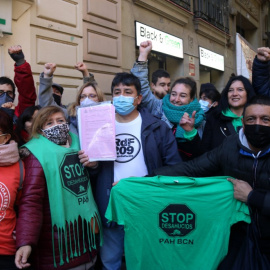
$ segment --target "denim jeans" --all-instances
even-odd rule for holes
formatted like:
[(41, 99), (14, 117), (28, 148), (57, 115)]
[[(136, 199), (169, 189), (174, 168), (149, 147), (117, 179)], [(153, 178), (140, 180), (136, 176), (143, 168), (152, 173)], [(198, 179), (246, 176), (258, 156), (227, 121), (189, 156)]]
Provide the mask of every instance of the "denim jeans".
[(102, 263), (102, 270), (120, 270), (121, 268), (122, 258), (124, 251), (124, 227), (122, 226), (118, 226), (111, 228), (107, 228), (103, 227), (103, 244), (100, 248), (100, 255)]

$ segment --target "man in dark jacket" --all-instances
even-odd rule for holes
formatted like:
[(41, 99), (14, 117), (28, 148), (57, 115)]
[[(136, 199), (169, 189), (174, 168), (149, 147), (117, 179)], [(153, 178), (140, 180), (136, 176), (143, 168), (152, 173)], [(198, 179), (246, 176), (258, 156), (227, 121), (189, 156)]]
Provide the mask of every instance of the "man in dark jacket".
[[(270, 262), (270, 168), (270, 98), (265, 96), (256, 96), (247, 104), (243, 114), (243, 127), (239, 133), (226, 138), (224, 142), (218, 147), (196, 159), (186, 163), (180, 163), (175, 165), (154, 170), (154, 175), (181, 176), (183, 175), (197, 177), (221, 175), (233, 177), (234, 179), (229, 178), (234, 187), (234, 194), (235, 198), (248, 204), (252, 210), (252, 219), (256, 222), (260, 236), (258, 240), (261, 252), (265, 254)], [(240, 235), (236, 234), (236, 238)]]
[(270, 48), (266, 47), (262, 47), (257, 49), (257, 54), (255, 58), (254, 58), (252, 70), (252, 84), (254, 89), (257, 94), (270, 96)]
[[(116, 146), (117, 158), (114, 162), (110, 161), (99, 162), (97, 170), (99, 170), (96, 183), (94, 183), (94, 196), (100, 212), (103, 224), (103, 243), (100, 254), (103, 266), (103, 269), (114, 270), (121, 269), (121, 262), (124, 249), (124, 233), (123, 226), (119, 226), (114, 223), (108, 224), (105, 217), (105, 213), (109, 200), (111, 188), (121, 179), (133, 176), (142, 176), (153, 173), (154, 169), (166, 165), (172, 165), (182, 161), (178, 153), (176, 141), (171, 131), (166, 123), (151, 115), (146, 109), (138, 110), (137, 108), (142, 99), (140, 81), (135, 75), (127, 73), (118, 73), (113, 80), (111, 88), (113, 99), (113, 103), (116, 110)], [(80, 159), (84, 166), (87, 166), (89, 160), (83, 155), (79, 155)], [(88, 167), (93, 167), (93, 164)]]

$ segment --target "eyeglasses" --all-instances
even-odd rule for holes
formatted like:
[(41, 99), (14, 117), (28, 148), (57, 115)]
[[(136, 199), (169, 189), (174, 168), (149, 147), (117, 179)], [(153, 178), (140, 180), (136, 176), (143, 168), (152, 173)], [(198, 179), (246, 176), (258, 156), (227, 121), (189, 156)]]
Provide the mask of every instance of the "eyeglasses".
[(9, 135), (7, 133), (5, 134), (1, 134), (0, 137), (2, 136)]
[(0, 96), (2, 96), (5, 92), (9, 97), (13, 98), (14, 96), (14, 95), (13, 91), (8, 91), (0, 90)]
[(83, 100), (86, 98), (88, 98), (93, 99), (97, 97), (97, 95), (95, 94), (91, 94), (87, 95), (84, 94), (80, 95), (80, 99)]

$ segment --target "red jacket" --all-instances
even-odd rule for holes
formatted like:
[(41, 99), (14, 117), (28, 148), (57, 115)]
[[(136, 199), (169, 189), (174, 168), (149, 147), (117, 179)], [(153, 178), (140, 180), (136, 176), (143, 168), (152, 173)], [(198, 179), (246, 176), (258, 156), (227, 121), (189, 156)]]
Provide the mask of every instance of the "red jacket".
[(12, 255), (16, 254), (15, 241), (12, 234), (15, 229), (16, 223), (16, 213), (14, 209), (15, 204), (18, 197), (18, 191), (20, 184), (20, 168), (19, 161), (9, 166), (1, 166), (0, 169), (0, 229), (1, 227), (0, 234), (0, 255)]
[[(32, 245), (32, 253), (29, 261), (35, 270), (51, 270), (60, 269), (62, 270), (72, 268), (91, 261), (96, 255), (96, 250), (92, 251), (92, 255), (90, 252), (82, 253), (81, 256), (71, 259), (69, 263), (65, 261), (64, 265), (59, 266), (59, 252), (58, 245), (55, 245), (55, 257), (57, 264), (57, 268), (54, 267), (52, 243), (52, 228), (48, 194), (44, 172), (39, 162), (34, 155), (31, 154), (24, 159), (25, 167), (25, 177), (21, 200), (19, 206), (19, 215), (16, 228), (16, 244), (17, 248), (26, 245)], [(54, 242), (57, 243), (58, 235), (56, 228), (54, 231)], [(74, 246), (74, 240), (73, 231), (70, 230), (72, 242), (72, 246)], [(64, 261), (66, 257), (64, 249), (63, 255)], [(80, 232), (80, 240), (83, 237), (82, 232)], [(81, 251), (83, 251), (83, 247), (81, 244)]]
[(15, 72), (14, 81), (16, 85), (19, 94), (18, 99), (18, 104), (15, 109), (15, 114), (18, 118), (26, 108), (35, 105), (36, 98), (37, 98), (35, 86), (31, 69), (30, 64), (26, 62), (18, 67), (15, 63), (14, 72)]

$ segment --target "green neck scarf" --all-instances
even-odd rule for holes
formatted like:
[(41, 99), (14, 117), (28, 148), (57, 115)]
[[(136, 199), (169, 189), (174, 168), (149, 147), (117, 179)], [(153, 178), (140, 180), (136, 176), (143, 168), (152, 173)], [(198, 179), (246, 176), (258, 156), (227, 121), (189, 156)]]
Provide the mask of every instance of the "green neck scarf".
[[(46, 138), (40, 135), (38, 138), (34, 138), (24, 145), (28, 148), (39, 161), (44, 171), (47, 185), (51, 215), (52, 227), (52, 233), (54, 266), (57, 267), (55, 259), (55, 251), (54, 246), (58, 244), (60, 253), (60, 265), (64, 265), (63, 252), (63, 247), (65, 246), (67, 264), (71, 258), (79, 256), (87, 251), (86, 245), (91, 250), (96, 249), (95, 228), (97, 226), (101, 229), (101, 223), (96, 204), (93, 198), (89, 176), (87, 170), (83, 167), (78, 158), (79, 144), (78, 137), (70, 132), (72, 142), (70, 148), (66, 148), (58, 145), (50, 141)], [(56, 226), (58, 233), (58, 243), (54, 242), (54, 227)], [(79, 229), (78, 220), (80, 216), (82, 220), (82, 224), (87, 223), (86, 233), (84, 225)], [(69, 232), (72, 227), (74, 234), (74, 239), (72, 239)], [(83, 239), (79, 239), (79, 231), (83, 230)], [(83, 251), (80, 250), (80, 242), (83, 241)], [(72, 241), (74, 240), (75, 248), (72, 248)], [(90, 227), (92, 222), (93, 229)]]
[(239, 116), (235, 114), (228, 108), (227, 107), (226, 111), (222, 111), (222, 114), (227, 117), (232, 118), (232, 124), (236, 132), (238, 132), (240, 126), (241, 128), (242, 126), (242, 120), (243, 116)]
[(172, 105), (169, 99), (170, 99), (170, 95), (168, 94), (163, 98), (163, 102), (162, 107), (165, 114), (169, 121), (175, 125), (177, 126), (175, 136), (176, 138), (181, 140), (185, 140), (184, 133), (185, 133), (184, 128), (180, 127), (179, 123), (184, 113), (187, 112), (191, 118), (193, 111), (196, 111), (195, 122), (195, 128), (198, 128), (201, 124), (205, 117), (203, 110), (202, 110), (200, 105), (196, 98), (193, 101), (186, 105), (178, 106)]

